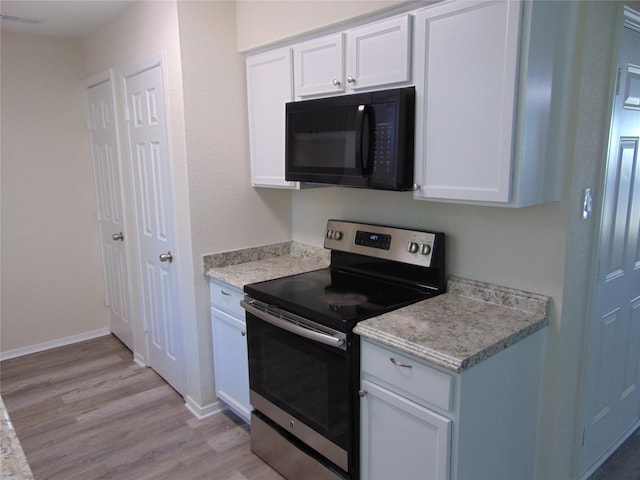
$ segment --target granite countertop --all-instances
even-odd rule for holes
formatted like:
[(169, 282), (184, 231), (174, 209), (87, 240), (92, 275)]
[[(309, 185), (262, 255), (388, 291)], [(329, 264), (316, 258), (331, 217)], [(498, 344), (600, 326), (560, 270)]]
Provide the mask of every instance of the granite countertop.
[(5, 479), (28, 480), (33, 480), (33, 476), (16, 433), (14, 429), (3, 401), (0, 396), (0, 478)]
[[(451, 276), (448, 282), (447, 293), (358, 323), (354, 329), (355, 333), (419, 358), (459, 373), (547, 326), (550, 301), (549, 297)], [(242, 290), (247, 284), (328, 267), (330, 261), (330, 252), (322, 248), (309, 246), (293, 242), (285, 242), (277, 244), (208, 255), (203, 256), (205, 276), (218, 280)]]
[(357, 334), (458, 373), (465, 370), (547, 326), (550, 298), (544, 296), (459, 278), (453, 277), (449, 279), (447, 293), (358, 323), (354, 330)]
[(277, 244), (206, 255), (203, 258), (205, 275), (210, 278), (221, 281), (242, 290), (244, 285), (257, 282), (324, 268), (330, 264), (330, 251), (323, 248), (310, 246), (294, 242), (285, 242)]

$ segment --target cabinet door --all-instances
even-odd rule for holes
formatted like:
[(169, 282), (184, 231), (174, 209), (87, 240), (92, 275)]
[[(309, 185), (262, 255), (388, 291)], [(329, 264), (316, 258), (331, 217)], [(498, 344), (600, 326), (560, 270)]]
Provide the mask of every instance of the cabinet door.
[(250, 422), (250, 414), (252, 409), (249, 400), (248, 357), (247, 353), (246, 330), (244, 319), (239, 319), (213, 307), (212, 309), (212, 327), (215, 381), (216, 395), (224, 402), (237, 414), (242, 417), (245, 421)]
[(299, 188), (298, 182), (286, 182), (285, 177), (285, 103), (293, 100), (292, 60), (291, 49), (287, 47), (247, 57), (247, 93), (252, 185), (258, 187)]
[(416, 179), (421, 188), (414, 196), (422, 198), (500, 202), (510, 201), (514, 133), (521, 1), (478, 2), (466, 0), (449, 2), (424, 9), (418, 13), (416, 56), (418, 68), (416, 83), (417, 98), (416, 137)]
[(298, 44), (293, 47), (294, 63), (294, 73), (295, 93), (296, 97), (304, 97), (312, 95), (333, 94), (344, 92), (344, 48), (343, 33), (328, 36)]
[(410, 82), (411, 76), (411, 18), (409, 14), (399, 17), (354, 29), (347, 32), (347, 63), (346, 72), (348, 89), (354, 90), (396, 83)]
[(363, 380), (361, 384), (365, 394), (361, 402), (361, 476), (363, 480), (374, 479), (447, 479), (449, 475), (451, 434), (451, 420), (367, 380)]

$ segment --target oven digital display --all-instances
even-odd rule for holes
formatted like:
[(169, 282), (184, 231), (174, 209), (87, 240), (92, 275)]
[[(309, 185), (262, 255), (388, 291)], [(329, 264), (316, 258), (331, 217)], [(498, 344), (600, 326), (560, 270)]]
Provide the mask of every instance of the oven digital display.
[(388, 250), (390, 249), (391, 239), (391, 235), (370, 232), (362, 231), (358, 230), (356, 233), (355, 244), (379, 249)]

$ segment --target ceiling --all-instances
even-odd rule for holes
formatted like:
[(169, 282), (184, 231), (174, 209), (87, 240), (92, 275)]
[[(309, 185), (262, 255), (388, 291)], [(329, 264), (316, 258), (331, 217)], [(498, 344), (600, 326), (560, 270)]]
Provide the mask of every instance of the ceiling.
[(121, 13), (135, 2), (134, 0), (0, 0), (0, 14), (2, 18), (0, 26), (2, 30), (12, 31), (51, 36), (71, 38), (82, 38)]

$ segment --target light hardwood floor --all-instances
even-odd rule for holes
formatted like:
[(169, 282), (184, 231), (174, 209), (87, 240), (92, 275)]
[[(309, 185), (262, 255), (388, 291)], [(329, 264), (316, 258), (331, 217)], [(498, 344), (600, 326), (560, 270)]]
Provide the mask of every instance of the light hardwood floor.
[[(284, 480), (279, 475), (249, 451), (249, 428), (236, 415), (223, 413), (199, 421), (184, 407), (184, 400), (153, 371), (133, 363), (131, 353), (113, 335), (97, 339), (5, 361), (0, 364), (0, 392), (22, 445), (36, 480), (94, 480), (98, 479), (147, 480)], [(588, 480), (640, 480), (640, 428)]]
[(197, 479), (264, 480), (282, 480), (279, 475), (249, 451), (249, 428), (233, 414), (218, 414), (203, 420), (196, 419), (185, 407), (183, 398), (150, 369), (133, 364), (131, 352), (112, 335), (101, 338), (5, 361), (0, 364), (0, 382), (1, 394), (36, 480), (51, 479), (77, 480), (112, 479), (193, 480)]

